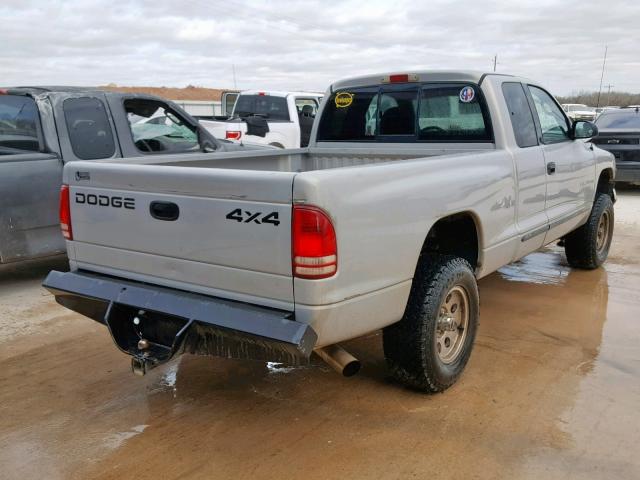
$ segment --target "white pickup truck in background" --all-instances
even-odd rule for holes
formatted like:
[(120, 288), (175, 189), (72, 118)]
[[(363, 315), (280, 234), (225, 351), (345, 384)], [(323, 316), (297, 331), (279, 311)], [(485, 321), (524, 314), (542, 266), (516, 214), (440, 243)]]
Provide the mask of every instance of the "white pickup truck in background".
[(241, 92), (237, 99), (232, 113), (229, 119), (223, 121), (217, 120), (199, 120), (203, 126), (218, 138), (222, 138), (236, 142), (269, 145), (281, 148), (299, 148), (308, 146), (314, 120), (323, 95), (316, 92), (298, 92), (264, 91), (252, 90)]

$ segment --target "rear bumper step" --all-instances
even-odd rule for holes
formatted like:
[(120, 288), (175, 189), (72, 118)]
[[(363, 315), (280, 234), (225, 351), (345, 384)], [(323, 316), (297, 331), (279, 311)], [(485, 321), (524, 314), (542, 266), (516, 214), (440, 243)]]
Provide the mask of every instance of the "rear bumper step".
[(293, 320), (293, 312), (279, 310), (146, 284), (82, 271), (65, 273), (52, 270), (42, 285), (53, 293), (59, 304), (106, 325), (116, 345), (124, 352), (132, 356), (134, 371), (142, 373), (184, 352), (233, 358), (275, 361), (291, 364), (307, 363), (317, 340), (317, 335), (310, 326)]

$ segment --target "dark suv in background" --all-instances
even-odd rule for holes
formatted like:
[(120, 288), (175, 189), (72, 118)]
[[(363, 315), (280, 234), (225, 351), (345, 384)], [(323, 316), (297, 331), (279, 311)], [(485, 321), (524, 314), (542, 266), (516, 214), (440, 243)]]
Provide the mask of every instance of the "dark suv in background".
[(597, 119), (596, 123), (599, 132), (597, 137), (591, 141), (597, 146), (610, 152), (615, 156), (617, 170), (615, 180), (619, 182), (640, 183), (640, 108), (635, 107), (604, 111)]

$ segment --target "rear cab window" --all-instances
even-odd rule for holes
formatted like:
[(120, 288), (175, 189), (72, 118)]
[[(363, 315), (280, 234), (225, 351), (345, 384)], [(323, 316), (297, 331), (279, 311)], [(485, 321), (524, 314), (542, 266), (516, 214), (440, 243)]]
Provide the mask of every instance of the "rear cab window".
[(198, 152), (202, 151), (196, 128), (188, 123), (185, 119), (163, 102), (156, 100), (135, 98), (124, 100), (124, 107), (134, 144), (141, 153), (175, 153)]
[(37, 152), (41, 150), (41, 146), (39, 136), (39, 113), (34, 99), (28, 96), (20, 95), (3, 95), (0, 95), (0, 155), (7, 154), (17, 154), (31, 152)]
[(291, 121), (286, 97), (264, 94), (249, 94), (247, 95), (240, 95), (237, 100), (234, 109), (234, 116), (244, 117), (254, 115), (258, 115), (263, 117), (270, 121)]
[(115, 143), (111, 126), (104, 103), (96, 97), (80, 97), (64, 99), (63, 108), (65, 121), (74, 155), (78, 158), (88, 160), (110, 158), (115, 154)]
[(480, 89), (476, 85), (457, 83), (432, 83), (418, 84), (407, 83), (403, 84), (353, 88), (334, 92), (327, 101), (319, 126), (318, 141), (420, 142), (489, 142), (493, 140), (488, 110)]

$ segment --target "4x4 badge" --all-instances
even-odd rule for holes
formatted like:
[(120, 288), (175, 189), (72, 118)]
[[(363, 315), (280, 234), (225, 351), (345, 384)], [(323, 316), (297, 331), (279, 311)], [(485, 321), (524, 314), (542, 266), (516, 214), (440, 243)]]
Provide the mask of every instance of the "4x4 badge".
[(262, 212), (254, 213), (237, 208), (226, 215), (227, 219), (243, 223), (270, 224), (277, 226), (280, 224), (278, 212), (272, 212), (263, 216)]

